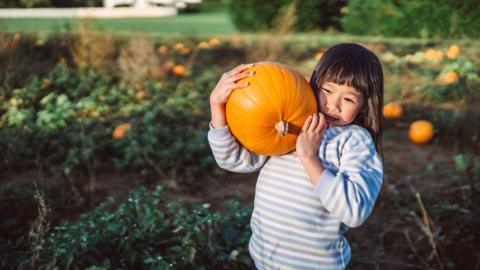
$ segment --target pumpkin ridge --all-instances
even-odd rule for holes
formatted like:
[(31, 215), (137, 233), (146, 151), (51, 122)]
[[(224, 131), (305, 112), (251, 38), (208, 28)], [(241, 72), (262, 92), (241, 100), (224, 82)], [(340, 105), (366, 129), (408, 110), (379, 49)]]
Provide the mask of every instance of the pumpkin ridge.
[[(269, 89), (268, 85), (271, 84), (274, 86), (274, 89), (278, 89), (275, 78), (273, 77), (272, 76), (268, 70), (268, 66), (262, 65), (264, 66), (260, 66), (257, 68), (262, 68), (262, 74), (266, 75), (268, 79), (269, 80), (257, 80), (256, 83), (260, 86), (259, 88), (265, 89)], [(275, 128), (275, 125), (280, 121), (277, 119), (272, 119), (272, 117), (277, 117), (277, 115), (276, 111), (281, 111), (281, 108), (273, 108), (269, 106), (261, 106), (269, 108), (268, 111), (269, 118), (267, 118), (269, 128), (270, 127)], [(272, 91), (263, 91), (263, 95), (262, 95), (265, 99), (266, 102), (270, 102), (273, 100), (277, 100), (280, 98), (272, 94)], [(278, 91), (273, 91), (273, 92), (278, 93)], [(277, 66), (273, 67), (277, 69)]]
[[(297, 76), (295, 76), (296, 87), (295, 92), (295, 97), (293, 97), (293, 100), (297, 100), (299, 103), (303, 103), (303, 101), (307, 101), (305, 99), (304, 100), (305, 96), (304, 94), (302, 100), (298, 99), (302, 97), (297, 94), (300, 93), (301, 78), (300, 78)], [(289, 111), (291, 116), (291, 117), (290, 121), (293, 122), (298, 119), (299, 116), (301, 111), (303, 111), (303, 109), (302, 105), (305, 105), (303, 104), (297, 104), (302, 108), (302, 109), (297, 111), (297, 113), (295, 113), (295, 110), (291, 111)], [(291, 106), (297, 105), (292, 102)], [(291, 132), (295, 131), (292, 128)]]
[[(273, 114), (269, 109), (268, 111), (268, 106), (262, 106), (262, 102), (261, 100), (257, 100), (254, 94), (256, 93), (250, 93), (254, 91), (250, 91), (244, 91), (245, 95), (246, 96), (261, 110), (263, 111), (265, 115), (269, 115)], [(262, 85), (262, 80), (258, 80), (255, 76), (250, 77), (254, 80), (255, 80), (255, 85), (259, 85), (262, 87), (264, 87), (263, 83)], [(249, 89), (255, 91), (256, 90), (258, 91), (258, 89)], [(261, 92), (261, 91), (259, 92), (260, 94)]]
[[(287, 104), (285, 112), (287, 112), (283, 116), (282, 114), (282, 119), (283, 121), (287, 121), (290, 126), (292, 118), (286, 119), (287, 118), (285, 115), (293, 115), (292, 114), (292, 106), (296, 104), (291, 104), (294, 102), (288, 102), (295, 99), (292, 96), (294, 93), (295, 95), (298, 88), (298, 81), (295, 75), (296, 74), (292, 74), (293, 80), (296, 84), (295, 90), (294, 92), (290, 91), (286, 91), (287, 95), (286, 96), (283, 100)], [(286, 73), (286, 69), (282, 69), (281, 72), (284, 86), (287, 85), (287, 76), (291, 76), (290, 74)], [(287, 132), (289, 133), (292, 131), (290, 130)]]
[[(275, 89), (275, 91), (265, 91), (267, 94), (267, 92), (270, 94), (266, 97), (268, 101), (281, 99), (281, 96), (278, 96), (279, 91), (277, 90), (279, 89), (277, 80), (273, 76), (268, 70), (266, 70), (265, 74), (267, 75), (270, 81), (270, 83), (274, 85), (273, 89)], [(275, 120), (275, 124), (276, 124), (280, 121), (284, 120), (286, 119), (283, 119), (283, 115), (278, 116), (276, 112), (282, 111), (282, 108), (277, 107), (275, 108), (272, 107), (274, 111), (271, 111), (271, 115), (276, 117), (280, 117), (279, 121)], [(279, 70), (281, 74), (282, 69), (278, 66), (274, 66), (270, 68), (273, 68)], [(282, 104), (278, 104), (279, 107)], [(264, 81), (261, 83), (265, 83)], [(267, 69), (265, 66), (264, 68)], [(263, 84), (262, 87), (264, 86)]]
[[(276, 124), (282, 121), (285, 121), (289, 127), (286, 135), (291, 132), (291, 128), (292, 122), (287, 116), (291, 113), (291, 106), (289, 106), (291, 102), (288, 101), (292, 99), (291, 91), (279, 91), (275, 91), (277, 100), (282, 100), (281, 104), (278, 104), (279, 108), (276, 109), (280, 112), (279, 119)], [(281, 64), (277, 64), (279, 65), (274, 68), (277, 68), (281, 77), (279, 80), (273, 80), (277, 85), (276, 89), (285, 88), (287, 85), (287, 79), (295, 79), (294, 73), (288, 74), (289, 69), (285, 66)], [(278, 94), (282, 92), (286, 93), (286, 97)], [(289, 76), (289, 78), (286, 77)]]

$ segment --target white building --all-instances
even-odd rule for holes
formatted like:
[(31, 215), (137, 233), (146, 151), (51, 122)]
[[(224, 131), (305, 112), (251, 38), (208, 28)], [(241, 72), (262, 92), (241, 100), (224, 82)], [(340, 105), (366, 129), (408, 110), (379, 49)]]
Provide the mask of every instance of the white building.
[(203, 0), (104, 0), (104, 7), (109, 8), (113, 8), (119, 6), (130, 6), (136, 8), (144, 8), (156, 6), (168, 6), (172, 7), (173, 6), (179, 9), (184, 9), (188, 7), (198, 8), (202, 1)]

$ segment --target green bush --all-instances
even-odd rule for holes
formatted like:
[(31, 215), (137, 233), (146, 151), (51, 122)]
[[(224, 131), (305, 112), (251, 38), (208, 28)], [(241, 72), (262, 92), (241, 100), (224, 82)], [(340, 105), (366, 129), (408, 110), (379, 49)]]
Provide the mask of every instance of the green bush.
[(265, 1), (251, 0), (240, 1), (230, 0), (225, 0), (225, 6), (236, 28), (241, 31), (255, 31), (268, 29), (272, 27), (274, 19), (278, 13), (278, 10), (288, 2), (286, 0), (269, 2)]
[(51, 5), (50, 0), (20, 0), (21, 6), (27, 8), (28, 8), (47, 7)]
[(374, 35), (434, 38), (450, 38), (465, 37), (478, 38), (480, 34), (477, 26), (480, 24), (480, 10), (478, 7), (478, 2), (473, 0), (467, 1), (459, 1), (449, 0), (435, 1), (431, 0), (425, 1), (395, 1), (391, 0), (387, 1), (373, 0), (361, 1), (363, 0), (350, 0), (348, 3), (348, 9), (347, 13), (341, 20), (342, 25), (344, 30), (349, 33), (363, 35)]
[[(225, 4), (228, 12), (235, 26), (241, 31), (248, 31), (269, 30), (275, 26), (275, 22), (283, 7), (292, 4), (293, 0), (270, 1), (247, 0), (243, 1), (225, 0)], [(340, 11), (341, 7), (345, 5), (345, 1), (323, 0), (307, 0), (305, 1), (296, 1), (296, 20), (295, 29), (302, 31), (310, 30), (318, 28), (326, 28), (330, 27), (339, 28)]]
[(296, 29), (300, 31), (306, 31), (320, 28), (321, 29), (333, 28), (337, 30), (341, 28), (340, 23), (341, 14), (340, 9), (346, 5), (346, 1), (330, 0), (302, 0), (297, 2), (297, 14)]
[[(172, 79), (162, 84), (150, 83), (147, 90), (149, 98), (145, 100), (139, 100), (135, 89), (119, 83), (115, 77), (100, 74), (92, 69), (80, 72), (61, 64), (43, 79), (35, 76), (31, 78), (25, 87), (11, 91), (10, 97), (0, 101), (0, 145), (2, 149), (0, 167), (6, 169), (27, 169), (39, 166), (53, 173), (68, 174), (75, 172), (97, 172), (103, 169), (134, 170), (149, 173), (160, 173), (162, 177), (174, 178), (180, 181), (192, 181), (204, 171), (217, 172), (205, 135), (209, 114), (207, 113), (209, 84), (203, 83), (200, 75), (197, 82), (176, 79)], [(112, 138), (113, 129), (123, 123), (130, 123), (132, 127), (124, 138), (118, 139)], [(210, 76), (206, 76), (203, 80), (211, 80)]]
[[(91, 212), (81, 215), (77, 221), (62, 223), (46, 234), (42, 242), (38, 258), (32, 265), (32, 253), (26, 252), (22, 257), (21, 267), (40, 269), (51, 269), (56, 266), (62, 269), (224, 269), (250, 269), (252, 264), (247, 247), (251, 232), (249, 228), (252, 207), (241, 206), (235, 199), (224, 202), (225, 213), (210, 209), (210, 204), (187, 204), (181, 200), (167, 203), (166, 192), (162, 186), (158, 186), (151, 194), (143, 187), (115, 208), (115, 200), (111, 198)], [(33, 232), (29, 237), (36, 237)]]

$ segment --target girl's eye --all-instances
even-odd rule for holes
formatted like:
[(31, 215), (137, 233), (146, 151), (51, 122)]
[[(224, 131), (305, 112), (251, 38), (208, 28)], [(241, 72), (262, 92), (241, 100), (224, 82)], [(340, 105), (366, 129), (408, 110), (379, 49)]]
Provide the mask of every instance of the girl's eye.
[(331, 93), (331, 91), (327, 89), (323, 88), (323, 91), (327, 93)]
[(354, 104), (355, 104), (355, 101), (349, 98), (345, 98), (346, 101), (351, 103)]

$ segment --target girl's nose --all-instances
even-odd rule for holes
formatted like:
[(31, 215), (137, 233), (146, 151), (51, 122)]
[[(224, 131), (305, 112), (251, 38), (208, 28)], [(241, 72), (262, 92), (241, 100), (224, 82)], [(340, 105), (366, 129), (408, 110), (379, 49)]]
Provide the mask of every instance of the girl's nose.
[(334, 113), (338, 113), (340, 111), (339, 106), (335, 103), (327, 103), (327, 106), (328, 112)]

